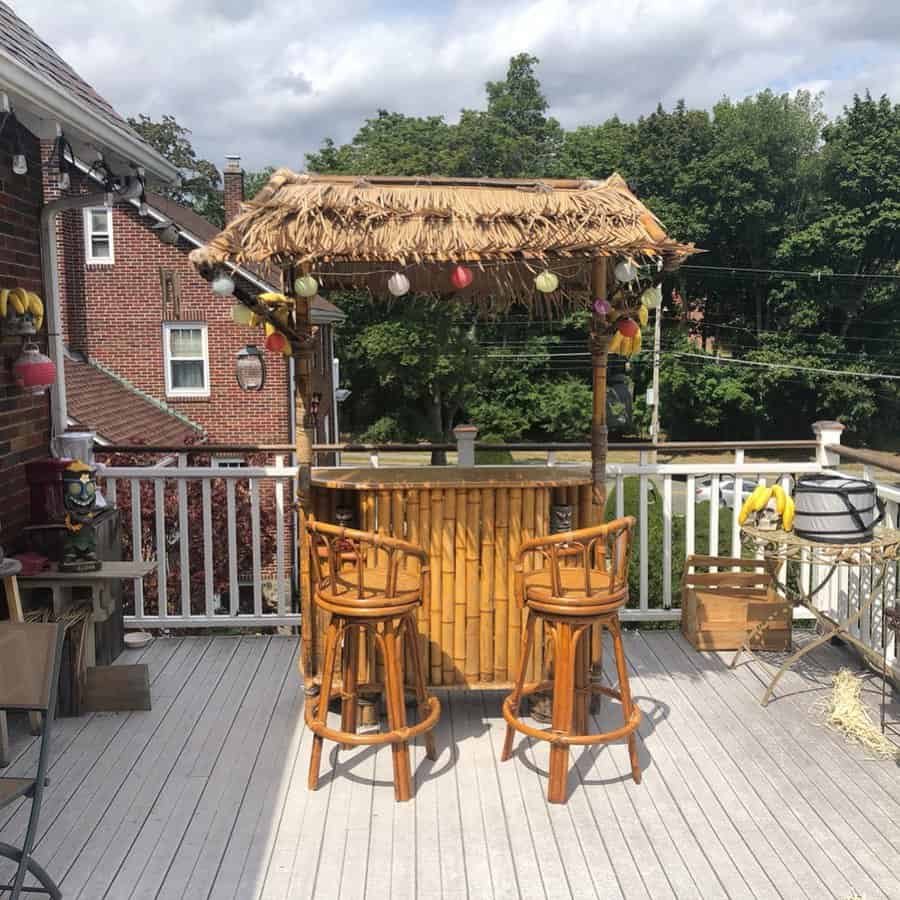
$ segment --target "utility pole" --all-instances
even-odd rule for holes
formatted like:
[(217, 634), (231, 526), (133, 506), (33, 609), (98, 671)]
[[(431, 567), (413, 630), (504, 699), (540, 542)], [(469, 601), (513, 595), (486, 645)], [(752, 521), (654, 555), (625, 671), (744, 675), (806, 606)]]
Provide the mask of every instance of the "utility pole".
[(657, 452), (655, 448), (659, 441), (659, 407), (660, 403), (659, 390), (659, 375), (661, 351), (661, 329), (662, 303), (661, 298), (655, 311), (652, 388), (653, 404), (650, 431), (651, 441), (654, 446), (651, 456), (653, 464), (657, 463)]

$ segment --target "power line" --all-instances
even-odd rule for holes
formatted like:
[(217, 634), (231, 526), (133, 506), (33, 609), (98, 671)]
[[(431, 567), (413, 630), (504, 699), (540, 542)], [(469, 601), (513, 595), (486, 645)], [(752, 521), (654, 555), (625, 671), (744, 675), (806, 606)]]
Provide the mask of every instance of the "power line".
[(817, 270), (813, 271), (802, 271), (783, 269), (769, 269), (745, 267), (681, 264), (680, 270), (706, 271), (713, 272), (771, 275), (777, 277), (805, 277), (819, 281), (823, 278), (854, 279), (873, 279), (900, 280), (900, 274), (841, 273), (829, 272)]

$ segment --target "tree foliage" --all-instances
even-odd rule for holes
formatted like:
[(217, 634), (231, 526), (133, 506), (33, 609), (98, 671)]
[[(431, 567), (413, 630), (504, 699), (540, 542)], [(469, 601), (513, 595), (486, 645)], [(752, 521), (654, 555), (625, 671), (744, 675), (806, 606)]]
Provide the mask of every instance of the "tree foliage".
[(165, 196), (190, 206), (201, 215), (221, 227), (224, 223), (224, 202), (221, 190), (222, 178), (216, 166), (209, 160), (198, 158), (190, 140), (191, 131), (177, 122), (172, 115), (164, 115), (158, 122), (141, 113), (137, 118), (128, 118), (129, 125), (150, 145), (181, 170), (182, 176), (179, 186), (163, 186), (160, 190)]

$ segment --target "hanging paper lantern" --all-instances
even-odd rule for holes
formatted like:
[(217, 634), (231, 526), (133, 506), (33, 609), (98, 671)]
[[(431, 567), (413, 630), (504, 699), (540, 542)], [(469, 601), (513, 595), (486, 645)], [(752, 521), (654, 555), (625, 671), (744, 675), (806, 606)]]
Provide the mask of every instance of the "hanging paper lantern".
[(294, 282), (294, 289), (297, 295), (301, 297), (312, 297), (317, 293), (319, 285), (315, 278), (309, 274), (297, 277)]
[(618, 282), (627, 283), (633, 281), (637, 276), (638, 272), (637, 267), (631, 260), (624, 260), (615, 265), (614, 274)]
[(265, 339), (265, 346), (267, 350), (274, 352), (283, 352), (284, 348), (288, 344), (287, 339), (281, 332), (274, 331)]
[(235, 283), (231, 277), (224, 273), (220, 273), (212, 281), (212, 291), (219, 296), (228, 296), (234, 293), (235, 287)]
[(662, 299), (662, 292), (660, 284), (646, 289), (642, 294), (641, 299), (642, 305), (648, 309), (656, 309), (660, 306)]
[(258, 316), (248, 307), (241, 303), (235, 303), (231, 309), (231, 316), (233, 321), (237, 324), (247, 326), (255, 326), (258, 322)]
[(458, 264), (453, 270), (451, 274), (451, 282), (454, 288), (458, 290), (462, 290), (469, 286), (473, 279), (473, 274), (471, 270), (464, 266)]
[(599, 298), (594, 301), (593, 308), (594, 312), (599, 316), (607, 316), (612, 310), (612, 305), (605, 299)]
[(558, 277), (555, 273), (545, 270), (536, 276), (535, 281), (535, 286), (537, 290), (543, 293), (550, 293), (558, 289), (559, 283)]
[(389, 291), (393, 296), (398, 297), (402, 296), (409, 292), (410, 288), (410, 283), (408, 279), (403, 273), (397, 272), (392, 275), (388, 282), (387, 286)]
[(33, 343), (27, 343), (13, 367), (13, 376), (16, 384), (20, 389), (33, 394), (43, 394), (56, 380), (56, 367), (51, 359), (39, 351), (38, 346)]
[(620, 333), (625, 337), (633, 337), (638, 333), (639, 329), (637, 322), (629, 318), (623, 318), (617, 323), (617, 327)]

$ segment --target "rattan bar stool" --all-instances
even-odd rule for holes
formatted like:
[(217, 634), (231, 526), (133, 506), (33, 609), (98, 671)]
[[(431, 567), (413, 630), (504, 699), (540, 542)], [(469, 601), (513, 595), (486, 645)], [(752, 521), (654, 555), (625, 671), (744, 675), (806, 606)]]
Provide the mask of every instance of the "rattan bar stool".
[[(440, 701), (427, 692), (417, 632), (416, 612), (428, 590), (428, 556), (423, 549), (402, 540), (318, 522), (311, 516), (307, 523), (314, 581), (314, 604), (332, 615), (326, 634), (321, 690), (317, 701), (306, 703), (305, 720), (314, 735), (310, 764), (308, 785), (313, 791), (317, 786), (324, 739), (335, 741), (346, 749), (354, 746), (392, 744), (395, 800), (404, 801), (411, 798), (411, 774), (408, 741), (424, 732), (427, 758), (437, 758), (432, 730), (440, 717)], [(359, 696), (358, 670), (360, 634), (371, 633), (385, 663), (383, 692), (389, 727), (387, 732), (356, 734)], [(403, 663), (403, 638), (414, 666), (413, 678), (419, 717), (418, 724), (407, 726), (404, 692)], [(333, 697), (341, 697), (341, 727), (338, 731), (327, 726), (328, 705)], [(335, 670), (340, 656), (342, 687), (335, 690)], [(418, 572), (409, 572), (408, 559), (416, 558)]]
[[(634, 517), (625, 517), (600, 526), (524, 541), (519, 551), (516, 564), (516, 595), (528, 610), (515, 686), (502, 705), (507, 727), (501, 761), (511, 758), (514, 731), (551, 743), (548, 800), (553, 803), (565, 803), (570, 746), (611, 742), (627, 736), (633, 780), (640, 784), (641, 776), (635, 733), (641, 721), (640, 709), (632, 703), (618, 613), (628, 600), (628, 564)], [(619, 681), (618, 690), (591, 683), (590, 633), (595, 624), (611, 633)], [(525, 677), (529, 656), (533, 649), (535, 623), (540, 618), (552, 643), (554, 678), (526, 684)], [(590, 734), (588, 727), (591, 694), (599, 692), (622, 702), (624, 726), (609, 732)], [(521, 697), (553, 688), (552, 724), (549, 729), (538, 729), (524, 723), (518, 716)], [(534, 554), (540, 558), (540, 567), (526, 573), (523, 561)]]

